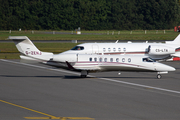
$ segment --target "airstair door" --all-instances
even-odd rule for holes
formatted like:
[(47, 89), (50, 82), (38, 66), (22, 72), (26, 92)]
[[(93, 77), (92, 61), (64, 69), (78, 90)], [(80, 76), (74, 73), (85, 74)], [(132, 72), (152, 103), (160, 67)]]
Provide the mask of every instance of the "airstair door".
[(92, 45), (92, 53), (95, 54), (99, 53), (99, 49), (98, 45)]

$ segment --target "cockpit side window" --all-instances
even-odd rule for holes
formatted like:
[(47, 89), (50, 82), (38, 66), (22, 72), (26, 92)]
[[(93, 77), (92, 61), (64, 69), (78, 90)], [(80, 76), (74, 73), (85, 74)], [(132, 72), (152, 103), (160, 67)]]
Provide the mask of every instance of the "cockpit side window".
[(144, 58), (142, 59), (144, 63), (145, 62), (157, 62), (149, 57), (148, 58)]
[(84, 47), (82, 46), (75, 46), (75, 47), (70, 50), (84, 50)]

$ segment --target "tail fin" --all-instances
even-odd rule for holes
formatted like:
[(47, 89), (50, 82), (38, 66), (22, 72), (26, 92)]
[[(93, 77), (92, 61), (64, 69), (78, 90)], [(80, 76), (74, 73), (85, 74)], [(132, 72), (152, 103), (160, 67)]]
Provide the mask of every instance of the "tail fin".
[(180, 34), (172, 41), (166, 41), (167, 44), (175, 44), (180, 46)]
[(18, 50), (22, 55), (27, 56), (34, 59), (44, 60), (47, 61), (51, 59), (53, 55), (53, 53), (47, 52), (41, 52), (32, 42), (27, 36), (9, 36), (9, 39), (13, 40), (13, 41), (15, 44)]

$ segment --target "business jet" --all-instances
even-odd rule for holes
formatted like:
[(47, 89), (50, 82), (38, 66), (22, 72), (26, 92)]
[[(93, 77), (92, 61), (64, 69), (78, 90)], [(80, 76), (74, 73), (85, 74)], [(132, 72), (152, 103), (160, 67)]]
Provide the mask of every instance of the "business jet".
[[(78, 54), (90, 54), (109, 55), (122, 55), (126, 54), (133, 55), (144, 55), (149, 57), (155, 60), (177, 61), (179, 61), (180, 59), (180, 34), (172, 41), (165, 41), (165, 43), (150, 43), (146, 42), (142, 43), (134, 43), (130, 42), (126, 43), (117, 43), (119, 42), (113, 43), (86, 43), (80, 44), (76, 46), (70, 50), (64, 52), (59, 54), (67, 54), (71, 53)], [(10, 36), (9, 39), (26, 39), (27, 41), (31, 41), (28, 37), (24, 36)], [(25, 51), (29, 53), (25, 53), (28, 54), (36, 54), (37, 51), (33, 51), (29, 52), (27, 50)]]
[(25, 60), (29, 60), (38, 61), (48, 65), (59, 66), (67, 68), (71, 70), (80, 71), (81, 73), (81, 77), (85, 77), (91, 72), (115, 71), (124, 71), (145, 72), (157, 72), (157, 78), (161, 78), (161, 74), (168, 73), (168, 71), (175, 71), (175, 68), (172, 67), (161, 63), (157, 62), (149, 57), (144, 55), (127, 55), (129, 54), (117, 55), (97, 54), (91, 54), (75, 52), (76, 50), (79, 51), (83, 50), (82, 46), (77, 46), (71, 50), (74, 52), (67, 51), (59, 54), (54, 54), (50, 52), (43, 52), (38, 49), (31, 41), (28, 37), (24, 36), (10, 36), (9, 39), (12, 39), (20, 53), (21, 53), (20, 58)]
[(179, 61), (180, 59), (180, 34), (172, 41), (165, 41), (165, 43), (148, 43), (148, 41), (143, 43), (133, 43), (129, 41), (130, 42), (124, 43), (117, 43), (119, 42), (113, 43), (86, 43), (80, 44), (76, 46), (70, 50), (63, 52), (67, 54), (67, 53), (90, 54), (98, 54), (113, 55), (117, 55), (128, 54), (132, 55), (133, 54), (140, 55), (144, 55), (149, 57), (155, 60), (174, 61)]

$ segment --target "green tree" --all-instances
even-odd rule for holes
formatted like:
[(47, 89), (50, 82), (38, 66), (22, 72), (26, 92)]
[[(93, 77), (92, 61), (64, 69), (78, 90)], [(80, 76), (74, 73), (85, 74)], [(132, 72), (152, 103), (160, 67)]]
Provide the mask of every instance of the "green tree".
[(144, 0), (111, 0), (113, 1), (105, 0), (0, 0), (0, 30), (10, 30), (8, 29), (16, 30), (20, 28), (25, 29), (43, 29), (50, 30), (48, 29), (59, 30), (73, 30), (79, 28), (87, 30), (100, 30), (104, 29), (106, 30), (110, 29), (122, 30), (145, 29), (168, 29), (172, 28), (180, 23), (179, 16), (180, 18), (180, 12), (179, 1), (166, 0), (150, 0), (152, 1)]

